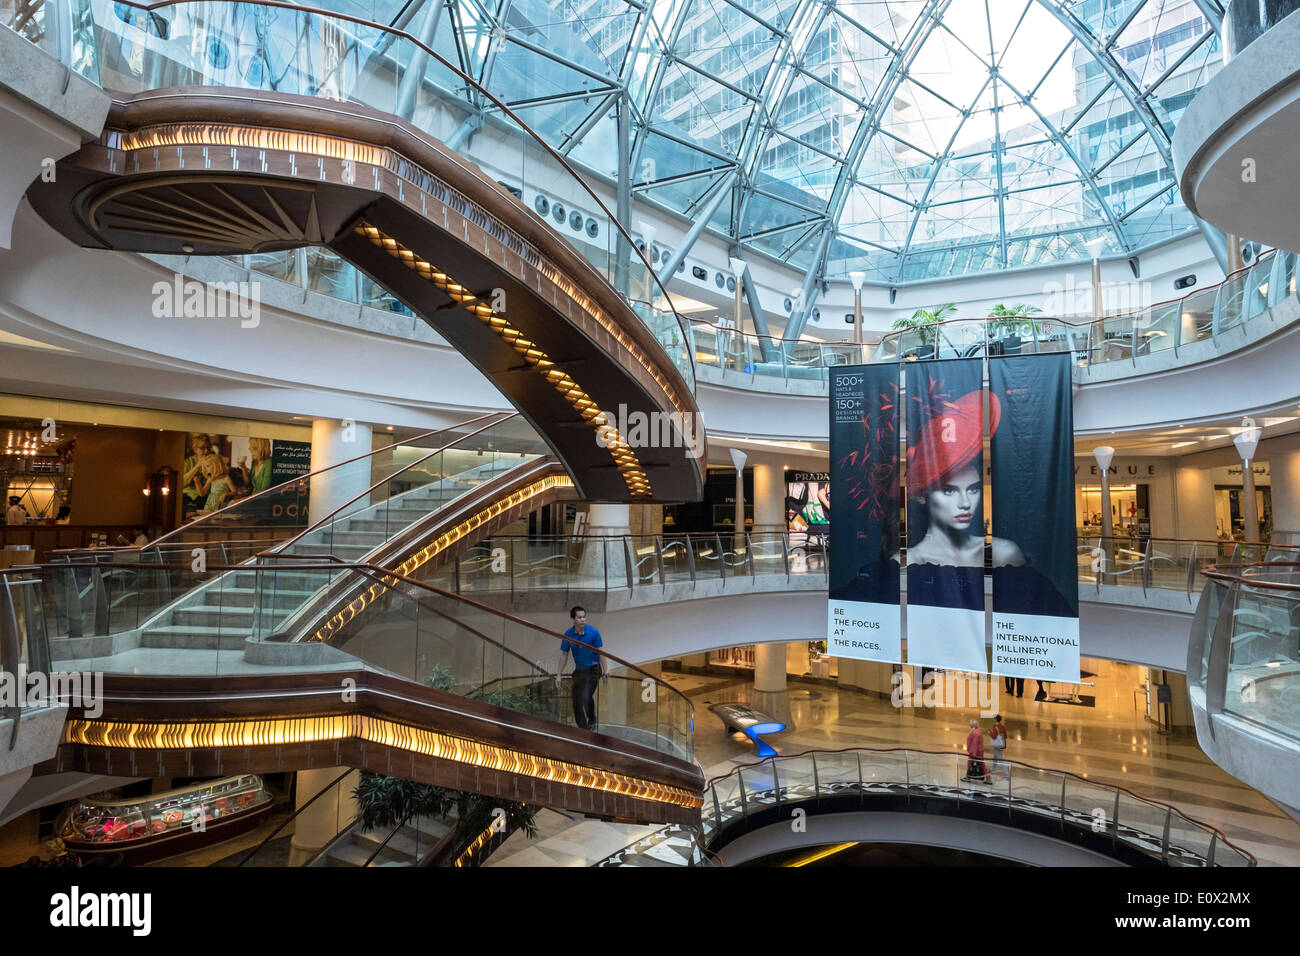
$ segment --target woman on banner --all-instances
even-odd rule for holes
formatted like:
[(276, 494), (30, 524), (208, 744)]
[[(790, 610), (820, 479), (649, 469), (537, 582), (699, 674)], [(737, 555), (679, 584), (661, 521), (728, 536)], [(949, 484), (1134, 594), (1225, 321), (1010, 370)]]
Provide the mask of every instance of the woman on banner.
[[(909, 497), (921, 504), (920, 511), (927, 523), (919, 540), (910, 533), (906, 564), (914, 571), (908, 576), (908, 602), (984, 611), (985, 542), (981, 527), (975, 524), (983, 496), (981, 407), (984, 391), (973, 391), (956, 400), (923, 424), (919, 440), (909, 450), (907, 481)], [(991, 563), (994, 577), (1004, 585), (1036, 598), (1030, 613), (1059, 615), (1069, 606), (1057, 589), (1030, 565), (1017, 542), (997, 536), (991, 538)], [(989, 434), (991, 439), (1000, 425), (1001, 406), (997, 395), (989, 393)]]
[[(911, 532), (906, 564), (934, 566), (934, 572), (918, 577), (923, 593), (911, 593), (918, 576), (909, 576), (909, 601), (984, 610), (983, 568), (985, 543), (981, 527), (975, 524), (983, 493), (982, 456), (983, 435), (981, 408), (984, 394), (981, 389), (964, 395), (924, 422), (918, 440), (909, 448), (907, 480), (909, 498), (921, 504), (920, 513), (927, 524), (919, 539)], [(1013, 542), (996, 536), (992, 540), (993, 567), (1024, 565), (1021, 549)], [(1000, 404), (996, 395), (990, 395), (989, 432), (996, 432), (1000, 418)]]

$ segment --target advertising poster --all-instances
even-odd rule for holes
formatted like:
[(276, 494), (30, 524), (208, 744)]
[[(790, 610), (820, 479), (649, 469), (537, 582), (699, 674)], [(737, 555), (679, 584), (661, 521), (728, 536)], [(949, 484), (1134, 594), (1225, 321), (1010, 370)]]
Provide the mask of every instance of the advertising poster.
[(786, 481), (786, 518), (791, 547), (825, 548), (829, 538), (829, 520), (830, 476), (828, 472), (787, 471), (785, 475)]
[(900, 538), (898, 401), (899, 393), (897, 365), (887, 364), (837, 368), (830, 370), (830, 492), (826, 503), (835, 502), (831, 515), (827, 651), (828, 655), (870, 660), (901, 661), (901, 625), (899, 553)]
[(1070, 355), (1056, 354), (990, 358), (990, 393), (1001, 405), (1001, 421), (991, 438), (993, 517), (993, 674), (1077, 683), (1080, 679), (1077, 567), (1074, 488), (1073, 433)]
[[(192, 432), (186, 436), (185, 459), (181, 473), (182, 521), (187, 522), (211, 514), (310, 472), (310, 443)], [(229, 519), (235, 523), (296, 525), (305, 523), (307, 516), (307, 491), (305, 485), (300, 489), (296, 485), (229, 513)]]
[[(984, 401), (982, 362), (978, 358), (908, 363), (906, 367), (907, 443), (907, 663), (982, 673), (988, 672), (985, 638), (983, 457)], [(996, 401), (990, 403), (990, 429), (998, 427), (999, 408)]]

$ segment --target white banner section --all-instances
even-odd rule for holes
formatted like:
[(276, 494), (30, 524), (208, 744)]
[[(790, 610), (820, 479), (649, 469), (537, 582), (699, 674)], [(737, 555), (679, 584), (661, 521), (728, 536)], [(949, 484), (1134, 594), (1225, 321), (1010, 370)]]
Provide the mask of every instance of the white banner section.
[(993, 617), (993, 673), (998, 675), (1075, 683), (1080, 681), (1079, 623), (1077, 618), (994, 612)]
[(981, 674), (988, 672), (988, 662), (985, 648), (985, 612), (964, 608), (942, 607), (909, 603), (907, 609), (908, 664), (953, 670), (963, 670)]
[(829, 600), (828, 604), (827, 653), (833, 656), (867, 660), (901, 662), (901, 609), (897, 604)]

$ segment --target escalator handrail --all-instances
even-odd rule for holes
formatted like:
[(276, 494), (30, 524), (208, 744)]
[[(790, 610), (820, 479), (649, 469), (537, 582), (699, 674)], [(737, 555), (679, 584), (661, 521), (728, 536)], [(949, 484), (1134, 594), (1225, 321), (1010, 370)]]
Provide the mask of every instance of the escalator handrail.
[[(627, 243), (642, 259), (647, 272), (662, 295), (665, 303), (677, 322), (685, 344), (691, 341), (686, 321), (678, 311), (649, 258), (649, 249), (640, 249), (625, 227), (595, 191), (568, 161), (527, 124), (505, 103), (433, 48), (406, 32), (389, 25), (324, 8), (307, 6), (282, 0), (237, 0), (241, 4), (284, 9), (319, 17), (349, 22), (358, 26), (379, 31), (410, 42), (507, 116), (549, 156), (552, 161), (556, 162), (597, 206)], [(141, 3), (136, 0), (121, 0), (121, 5), (152, 13), (156, 9), (193, 3), (232, 3), (236, 0), (159, 0), (153, 3)], [(683, 348), (693, 374), (696, 359), (691, 348)], [(622, 293), (615, 290), (618, 297), (632, 310), (631, 301)], [(595, 265), (584, 257), (598, 275)]]
[(684, 693), (661, 679), (613, 654), (573, 637), (561, 634), (509, 613), (489, 606), (430, 584), (413, 579), (394, 571), (368, 566), (372, 569), (407, 583), (435, 593), (441, 596), (472, 607), (476, 610), (503, 618), (510, 622), (547, 635), (557, 640), (579, 646), (634, 672), (652, 680), (656, 685), (679, 697), (693, 714), (694, 705)]
[(251, 850), (235, 865), (240, 868), (251, 859), (275, 836), (287, 825), (319, 798), (342, 782), (347, 776), (353, 772), (353, 768), (347, 768), (336, 779), (316, 793), (305, 803), (300, 806), (278, 826)]
[(200, 517), (178, 528), (139, 548), (98, 549), (102, 551), (116, 550), (125, 551), (152, 551), (165, 542), (189, 531), (199, 524), (263, 496), (267, 496), (291, 486), (309, 480), (332, 470), (434, 435), (475, 424), (485, 418), (501, 414), (501, 412), (489, 412), (454, 425), (430, 430), (417, 435), (353, 457), (326, 467), (287, 480), (277, 485), (234, 502), (216, 511)]
[[(391, 588), (391, 581), (399, 581), (548, 636), (562, 642), (567, 641), (653, 681), (659, 687), (678, 697), (693, 714), (694, 705), (684, 693), (656, 676), (607, 651), (511, 614), (381, 566), (363, 562), (346, 562), (331, 555), (313, 556), (311, 561), (298, 560), (281, 566), (283, 570), (296, 572), (352, 570), (378, 579), (378, 583)], [(114, 566), (154, 571), (189, 570), (189, 564), (170, 565), (121, 563)], [(30, 573), (47, 568), (66, 571), (67, 565), (39, 564), (0, 569), (0, 575), (16, 572)], [(261, 572), (246, 565), (208, 564), (208, 572), (245, 571)], [(496, 646), (503, 646), (460, 621), (455, 623)], [(510, 651), (535, 669), (537, 663)], [(268, 573), (274, 573), (270, 567), (263, 569)]]
[(500, 415), (497, 420), (482, 425), (474, 430), (459, 436), (453, 441), (430, 451), (425, 455), (388, 475), (353, 497), (313, 524), (305, 528), (288, 540), (259, 553), (257, 557), (284, 555), (285, 549), (297, 542), (308, 534), (324, 526), (346, 509), (388, 483), (397, 476), (434, 456), (454, 447), (462, 441), (474, 437), (491, 428), (519, 417), (519, 412), (494, 412), (474, 419), (465, 424), (471, 424)]

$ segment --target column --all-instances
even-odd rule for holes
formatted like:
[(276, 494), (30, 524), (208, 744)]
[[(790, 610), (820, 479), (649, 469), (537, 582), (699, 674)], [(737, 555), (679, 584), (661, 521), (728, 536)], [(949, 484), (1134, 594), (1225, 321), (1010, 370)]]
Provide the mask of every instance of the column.
[[(311, 471), (315, 472), (369, 454), (372, 449), (372, 430), (370, 425), (356, 422), (349, 419), (315, 419), (312, 425)], [(310, 484), (309, 515), (311, 523), (321, 520), (358, 495), (363, 493), (373, 484), (371, 462), (367, 457), (359, 461), (336, 468), (312, 478)]]
[[(603, 590), (607, 586), (613, 588), (626, 588), (627, 582), (624, 542), (620, 538), (631, 534), (630, 521), (630, 505), (626, 503), (591, 503), (588, 508), (583, 534), (589, 537), (584, 546), (579, 568), (580, 585)], [(601, 541), (601, 537), (618, 537), (619, 541)]]
[(784, 642), (756, 644), (755, 651), (754, 708), (775, 720), (785, 723), (789, 729), (793, 729), (786, 677), (787, 648)]
[(1281, 545), (1300, 544), (1300, 450), (1280, 452), (1270, 450), (1269, 454), (1273, 531), (1272, 543)]
[(753, 488), (752, 492), (754, 520), (753, 520), (752, 532), (781, 532), (786, 530), (785, 507), (785, 483), (784, 470), (779, 465), (757, 462), (752, 462)]
[[(300, 866), (332, 840), (336, 834), (356, 816), (357, 808), (352, 793), (359, 781), (359, 771), (353, 771), (334, 788), (334, 792), (322, 795), (296, 817), (290, 847), (289, 867)], [(343, 768), (333, 767), (324, 769), (302, 770), (296, 774), (295, 810), (303, 806), (339, 776)]]
[(1175, 476), (1176, 500), (1174, 537), (1191, 539), (1216, 540), (1218, 535), (1215, 513), (1214, 488), (1210, 472), (1194, 466), (1179, 464), (1176, 469)]

